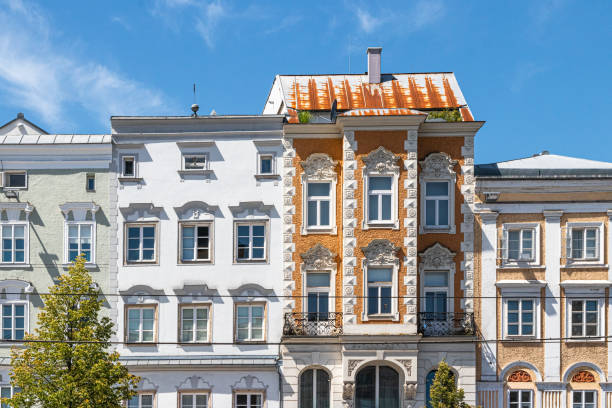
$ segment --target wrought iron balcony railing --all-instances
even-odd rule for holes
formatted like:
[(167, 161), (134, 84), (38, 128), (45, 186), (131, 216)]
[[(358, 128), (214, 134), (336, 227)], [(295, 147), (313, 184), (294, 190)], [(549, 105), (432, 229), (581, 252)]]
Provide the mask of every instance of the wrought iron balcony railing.
[(342, 313), (338, 312), (331, 312), (329, 313), (286, 313), (284, 322), (283, 335), (288, 336), (337, 336), (342, 334)]
[(441, 336), (464, 335), (473, 335), (475, 331), (474, 324), (474, 318), (473, 313), (445, 313), (423, 312), (419, 314), (419, 332), (424, 336)]

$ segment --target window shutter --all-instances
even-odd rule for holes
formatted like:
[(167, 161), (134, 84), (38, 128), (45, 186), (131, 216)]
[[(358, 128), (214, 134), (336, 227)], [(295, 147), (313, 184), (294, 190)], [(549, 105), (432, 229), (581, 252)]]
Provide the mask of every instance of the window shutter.
[(502, 260), (507, 260), (508, 258), (508, 230), (504, 228), (502, 234), (501, 243), (500, 247)]
[(566, 232), (566, 250), (565, 259), (572, 259), (572, 228), (565, 228)]
[(0, 172), (0, 188), (3, 187), (4, 187), (4, 172)]

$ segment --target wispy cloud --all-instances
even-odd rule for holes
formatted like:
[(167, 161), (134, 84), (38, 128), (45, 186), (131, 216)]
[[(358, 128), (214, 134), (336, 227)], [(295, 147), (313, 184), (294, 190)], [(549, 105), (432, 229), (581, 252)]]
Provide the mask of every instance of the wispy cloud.
[(199, 16), (196, 19), (196, 29), (206, 43), (210, 48), (214, 48), (214, 32), (220, 20), (225, 15), (226, 11), (220, 1), (215, 1), (203, 6)]
[(545, 24), (551, 20), (557, 12), (565, 6), (567, 2), (566, 0), (542, 0), (530, 3), (530, 7), (528, 11), (534, 23), (538, 26)]
[(363, 31), (367, 33), (371, 33), (381, 25), (384, 19), (388, 18), (390, 16), (376, 17), (367, 11), (359, 7), (356, 10), (356, 15), (359, 22), (360, 27)]
[(516, 94), (521, 92), (529, 82), (536, 76), (546, 71), (548, 69), (541, 65), (537, 64), (533, 62), (524, 62), (517, 64), (514, 74), (510, 83), (510, 88), (511, 92)]
[(109, 116), (113, 114), (151, 114), (160, 113), (168, 110), (162, 93), (134, 80), (94, 60), (83, 58), (70, 51), (68, 46), (53, 35), (54, 29), (53, 23), (38, 5), (24, 0), (0, 0), (0, 12), (0, 62), (0, 94), (4, 104), (33, 111), (42, 117), (45, 122), (55, 128), (65, 129), (73, 125), (74, 119), (70, 117), (69, 110), (73, 108), (86, 113), (98, 120), (101, 124), (108, 125)]
[(366, 34), (371, 34), (382, 29), (389, 31), (390, 33), (405, 32), (411, 32), (419, 30), (435, 22), (444, 15), (445, 9), (442, 0), (417, 0), (413, 6), (406, 11), (400, 11), (396, 9), (385, 9), (371, 10), (364, 6), (355, 7), (353, 3), (346, 3), (348, 8), (353, 10), (361, 31)]
[(265, 30), (264, 34), (268, 35), (282, 31), (290, 28), (300, 23), (303, 19), (303, 17), (296, 15), (290, 15), (282, 18), (279, 24), (273, 25), (270, 29)]
[(133, 28), (131, 26), (126, 20), (126, 19), (120, 16), (114, 16), (110, 18), (111, 22), (117, 24), (121, 26), (125, 29), (129, 31)]

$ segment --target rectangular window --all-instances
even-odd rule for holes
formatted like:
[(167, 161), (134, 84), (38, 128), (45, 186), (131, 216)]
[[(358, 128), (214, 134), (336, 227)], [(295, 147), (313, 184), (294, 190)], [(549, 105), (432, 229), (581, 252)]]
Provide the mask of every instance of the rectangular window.
[(597, 408), (597, 391), (588, 391), (584, 390), (582, 391), (572, 391), (572, 408)]
[(571, 308), (571, 337), (579, 337), (598, 336), (599, 318), (599, 309), (597, 300), (590, 300), (571, 300), (570, 304)]
[(265, 305), (236, 305), (236, 335), (237, 341), (264, 341), (264, 335)]
[(91, 192), (95, 192), (95, 174), (87, 174), (86, 179), (86, 191)]
[(21, 303), (5, 303), (1, 305), (2, 317), (2, 340), (21, 340), (24, 338), (26, 313), (27, 309), (25, 304)]
[[(0, 398), (11, 398), (16, 394), (20, 392), (22, 390), (18, 387), (14, 387), (7, 385), (5, 386), (0, 387)], [(4, 403), (3, 402), (0, 406), (2, 408), (10, 408), (8, 404)]]
[(425, 312), (425, 320), (434, 320), (445, 321), (447, 317), (447, 309), (449, 285), (449, 273), (444, 271), (426, 271), (424, 277)]
[(180, 393), (180, 408), (208, 408), (208, 394), (202, 393)]
[(508, 408), (533, 408), (532, 396), (532, 392), (529, 390), (509, 390), (509, 403)]
[(143, 224), (139, 225), (131, 224), (126, 224), (126, 238), (127, 242), (126, 257), (128, 263), (134, 263), (147, 262), (151, 263), (156, 261), (156, 224)]
[(272, 175), (274, 172), (274, 156), (270, 154), (261, 154), (263, 155), (259, 155), (259, 166), (258, 170), (260, 175)]
[(507, 299), (507, 336), (531, 336), (535, 335), (534, 325), (535, 309), (535, 303), (533, 299)]
[(235, 396), (235, 408), (263, 408), (263, 395), (260, 393), (236, 393)]
[(595, 260), (599, 258), (598, 240), (599, 234), (599, 228), (595, 227), (590, 228), (571, 228), (571, 258), (577, 260)]
[(185, 305), (180, 307), (180, 330), (181, 332), (180, 341), (184, 343), (203, 343), (209, 341), (209, 331), (210, 307), (207, 305)]
[(154, 394), (148, 393), (141, 393), (131, 398), (128, 402), (127, 407), (130, 408), (153, 408)]
[(82, 253), (88, 263), (92, 262), (93, 234), (93, 226), (91, 223), (83, 224), (74, 224), (68, 224), (67, 251), (67, 261), (72, 262)]
[(266, 259), (266, 227), (265, 223), (252, 223), (248, 224), (240, 223), (236, 223), (236, 261), (261, 261)]
[(326, 182), (327, 183), (309, 182), (307, 185), (307, 224), (309, 228), (330, 228), (331, 184), (332, 183)]
[(392, 200), (393, 192), (392, 187), (393, 177), (388, 176), (382, 177), (377, 176), (368, 177), (368, 222), (389, 223), (392, 219)]
[(311, 272), (306, 275), (307, 295), (307, 303), (308, 321), (328, 320), (329, 304), (330, 282), (330, 273), (315, 273)]
[(211, 253), (210, 248), (210, 236), (211, 224), (187, 224), (181, 223), (181, 262), (203, 262), (210, 261), (210, 257)]
[(513, 261), (529, 261), (534, 260), (535, 256), (534, 243), (534, 229), (517, 229), (508, 231), (508, 252), (507, 259)]
[(183, 170), (187, 171), (191, 171), (206, 170), (208, 167), (208, 159), (206, 154), (184, 154), (183, 157)]
[(127, 307), (127, 343), (151, 343), (155, 342), (156, 336), (156, 307)]
[(9, 189), (27, 189), (27, 171), (11, 171), (4, 173), (4, 188)]
[(427, 227), (449, 227), (449, 186), (449, 182), (445, 181), (443, 182), (425, 182), (425, 223)]
[(12, 263), (16, 264), (20, 263), (25, 264), (26, 238), (26, 229), (27, 225), (9, 224), (2, 224), (0, 228), (2, 232), (2, 263)]
[(134, 156), (122, 156), (122, 165), (121, 176), (124, 177), (128, 178), (132, 178), (136, 177), (136, 157)]
[(393, 268), (368, 268), (367, 273), (367, 297), (368, 315), (387, 315), (392, 313), (392, 280)]

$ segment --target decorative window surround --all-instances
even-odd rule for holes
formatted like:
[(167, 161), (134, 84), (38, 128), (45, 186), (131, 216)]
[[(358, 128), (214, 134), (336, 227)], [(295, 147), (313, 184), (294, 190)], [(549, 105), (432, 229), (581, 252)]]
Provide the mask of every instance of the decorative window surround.
[[(174, 207), (179, 223), (178, 247), (179, 247), (177, 259), (179, 263), (184, 265), (210, 263), (214, 263), (214, 222), (215, 216), (219, 210), (219, 206), (211, 205), (201, 201), (192, 201), (186, 203), (180, 207)], [(209, 256), (207, 260), (182, 261), (182, 229), (184, 225), (193, 226), (209, 226)]]
[(71, 263), (69, 252), (70, 252), (69, 245), (69, 230), (71, 226), (76, 226), (80, 229), (81, 225), (91, 225), (90, 247), (91, 255), (87, 265), (96, 265), (96, 227), (97, 225), (95, 215), (100, 207), (92, 202), (68, 202), (59, 206), (65, 218), (64, 233), (64, 264), (67, 265)]
[[(454, 287), (456, 267), (454, 259), (456, 254), (452, 252), (441, 244), (437, 243), (420, 253), (421, 261), (419, 265), (420, 285), (420, 290), (421, 296), (424, 296), (424, 273), (432, 271), (441, 271), (448, 272), (448, 286), (447, 309), (449, 313), (454, 313)], [(425, 312), (425, 302), (421, 301), (421, 312)]]
[[(231, 386), (233, 403), (232, 408), (266, 408), (266, 393), (268, 386), (257, 377), (250, 375), (249, 375), (243, 377)], [(241, 403), (245, 401), (245, 400), (244, 395), (246, 398), (246, 404)], [(250, 396), (256, 396), (252, 399)]]
[(29, 202), (2, 202), (0, 205), (0, 222), (13, 222), (22, 221), (26, 223), (29, 222), (29, 217), (30, 213), (35, 209)]
[[(463, 197), (463, 203), (461, 206), (461, 212), (463, 215), (463, 221), (460, 226), (460, 229), (463, 234), (463, 240), (461, 244), (464, 259), (461, 263), (461, 269), (464, 273), (464, 278), (461, 282), (461, 287), (464, 291), (464, 295), (461, 301), (461, 307), (468, 313), (473, 312), (474, 276), (474, 264), (473, 260), (474, 242), (474, 204), (475, 188), (474, 165), (474, 135), (464, 136), (464, 145), (461, 150), (464, 161), (461, 167), (461, 173), (463, 177), (463, 183), (461, 186), (461, 193)], [(450, 212), (454, 215), (454, 209)]]
[(128, 310), (131, 308), (154, 308), (154, 336), (152, 342), (147, 342), (129, 343), (133, 345), (154, 345), (157, 343), (159, 328), (159, 305), (165, 301), (167, 301), (163, 289), (154, 289), (145, 285), (136, 285), (124, 290), (119, 290), (119, 294), (122, 296), (124, 304), (123, 340), (128, 344)]
[[(458, 161), (452, 159), (448, 154), (440, 152), (441, 153), (430, 153), (424, 160), (419, 162), (421, 166), (420, 183), (421, 195), (420, 193), (421, 220), (419, 227), (420, 234), (433, 233), (440, 233), (455, 234), (456, 230), (454, 216), (455, 202), (454, 198), (455, 192), (456, 174), (453, 169)], [(426, 212), (426, 202), (425, 187), (427, 182), (435, 182), (438, 181), (445, 181), (449, 183), (448, 200), (448, 226), (441, 227), (425, 226)]]
[[(364, 163), (363, 171), (363, 212), (362, 229), (366, 230), (372, 228), (388, 228), (399, 229), (398, 208), (398, 184), (400, 168), (397, 162), (401, 157), (394, 154), (382, 146), (380, 146), (362, 159)], [(370, 177), (391, 177), (391, 217), (389, 221), (373, 221), (369, 220), (369, 193)]]
[[(507, 223), (502, 225), (502, 241), (500, 246), (501, 254), (502, 267), (507, 268), (515, 267), (520, 268), (531, 267), (540, 265), (540, 223)], [(517, 231), (530, 230), (533, 232), (532, 238), (533, 244), (533, 255), (532, 259), (520, 260), (522, 259), (509, 259), (509, 231)], [(522, 244), (522, 235), (521, 237), (521, 246)]]
[(0, 229), (6, 228), (14, 234), (15, 226), (22, 227), (23, 233), (24, 246), (23, 251), (23, 261), (16, 262), (16, 254), (13, 252), (16, 251), (16, 242), (14, 238), (10, 239), (13, 251), (10, 262), (2, 262), (2, 257), (0, 253), (0, 268), (26, 268), (30, 267), (29, 248), (29, 215), (35, 208), (26, 202), (5, 202), (0, 204), (0, 225), (4, 226)]
[(186, 390), (189, 392), (196, 390), (200, 393), (210, 393), (214, 386), (208, 381), (201, 377), (194, 374), (194, 375), (186, 378), (174, 388), (179, 392)]
[(355, 152), (357, 149), (357, 143), (355, 140), (354, 131), (344, 131), (343, 140), (343, 199), (342, 203), (343, 213), (343, 284), (343, 320), (344, 324), (352, 324), (356, 323), (355, 307), (357, 300), (355, 296), (356, 281), (355, 268), (357, 265), (357, 260), (355, 252), (357, 245), (357, 240), (355, 237), (354, 231), (357, 226), (357, 221), (355, 213), (357, 209), (357, 201), (355, 197), (355, 192), (357, 188), (357, 182), (355, 179), (355, 171), (357, 168), (357, 162), (355, 156)]
[[(0, 283), (0, 311), (3, 319), (0, 332), (2, 338), (6, 338), (4, 334), (4, 329), (11, 329), (12, 333), (10, 339), (19, 340), (16, 336), (16, 329), (15, 306), (23, 306), (23, 328), (19, 328), (24, 333), (29, 332), (29, 308), (30, 300), (29, 296), (34, 292), (34, 288), (29, 282), (20, 280), (2, 280)], [(4, 306), (11, 306), (11, 313), (7, 316), (4, 312)], [(11, 322), (11, 327), (5, 327), (4, 322), (5, 317), (9, 318)]]
[[(211, 343), (212, 333), (211, 331), (213, 318), (212, 313), (212, 303), (179, 303), (178, 308), (179, 313), (178, 316), (178, 343), (199, 345)], [(191, 319), (191, 329), (185, 328), (183, 326), (184, 322)], [(203, 320), (205, 321), (205, 328), (198, 328), (197, 323)], [(204, 338), (198, 338), (198, 332), (202, 332), (203, 331), (205, 335)], [(186, 311), (191, 311), (192, 316), (190, 317), (186, 315)]]
[[(565, 228), (563, 228), (565, 231), (565, 263), (562, 267), (600, 266), (605, 267), (604, 260), (604, 249), (605, 245), (604, 234), (604, 227), (603, 222), (567, 222)], [(581, 229), (584, 228), (597, 228), (596, 241), (596, 251), (597, 257), (592, 259), (586, 258), (576, 259), (572, 259), (572, 229), (575, 228)], [(583, 236), (583, 240), (586, 240), (586, 236)]]
[[(330, 250), (319, 243), (318, 243), (301, 255), (303, 262), (300, 266), (301, 274), (301, 279), (303, 290), (303, 299), (302, 310), (304, 313), (307, 309), (307, 276), (308, 272), (329, 272), (330, 276), (329, 294), (332, 300), (335, 295), (336, 279), (337, 271), (336, 254), (332, 253)], [(335, 301), (331, 300), (330, 303), (329, 312), (335, 312)]]
[[(333, 161), (329, 155), (322, 153), (312, 153), (305, 161), (299, 162), (304, 171), (301, 178), (302, 188), (302, 227), (301, 234), (306, 235), (310, 233), (314, 233), (337, 234), (336, 217), (336, 196), (337, 174), (334, 169), (337, 165), (337, 161)], [(308, 182), (326, 182), (330, 183), (329, 228), (315, 227), (308, 227), (308, 209)]]
[(130, 222), (160, 221), (163, 211), (163, 207), (157, 207), (152, 203), (131, 203), (126, 207), (120, 207), (119, 209), (123, 216), (125, 221)]
[[(14, 191), (15, 190), (28, 190), (28, 175), (27, 171), (23, 170), (11, 170), (9, 171), (0, 172), (1, 181), (0, 179), (0, 187), (3, 187), (3, 189), (8, 191), (10, 190)], [(13, 180), (13, 183), (11, 183), (11, 176), (19, 176), (24, 175), (23, 185), (21, 185), (20, 180)]]
[(417, 197), (418, 183), (418, 155), (417, 157), (418, 134), (416, 130), (408, 130), (404, 146), (408, 157), (404, 161), (404, 167), (407, 172), (407, 176), (404, 182), (403, 190), (405, 193), (403, 201), (403, 206), (406, 212), (403, 222), (403, 224), (407, 231), (407, 235), (404, 239), (405, 253), (404, 264), (406, 268), (406, 275), (403, 282), (406, 289), (406, 295), (403, 302), (406, 307), (406, 313), (404, 317), (404, 324), (410, 324), (409, 333), (417, 333), (417, 327), (417, 231), (418, 215), (417, 211), (418, 203)]
[(293, 274), (295, 270), (295, 263), (293, 257), (295, 250), (295, 245), (293, 242), (293, 235), (296, 229), (293, 218), (296, 210), (294, 205), (293, 198), (296, 192), (293, 183), (293, 179), (296, 174), (296, 170), (293, 165), (293, 161), (296, 155), (295, 150), (293, 147), (292, 139), (283, 139), (283, 167), (282, 172), (283, 194), (282, 221), (283, 245), (283, 294), (284, 298), (283, 309), (283, 313), (291, 312), (295, 306), (295, 301), (290, 297), (295, 289), (295, 282), (293, 279)]
[[(140, 177), (139, 172), (139, 162), (138, 153), (127, 153), (121, 153), (120, 156), (118, 178), (120, 182), (138, 182), (142, 181), (142, 177)], [(129, 164), (125, 163), (131, 161), (133, 168), (130, 174)]]
[[(586, 280), (582, 281), (576, 280), (561, 281), (560, 286), (564, 289), (565, 301), (565, 336), (567, 342), (579, 342), (590, 341), (600, 342), (605, 341), (605, 304), (605, 289), (611, 286), (612, 283), (608, 281)], [(572, 338), (572, 300), (597, 301), (597, 335), (588, 336), (583, 333), (583, 336)], [(586, 304), (582, 306), (585, 308)]]
[[(363, 280), (363, 300), (362, 321), (375, 320), (387, 320), (391, 319), (394, 321), (399, 321), (398, 300), (398, 285), (400, 261), (396, 254), (401, 247), (395, 247), (393, 243), (385, 239), (375, 239), (370, 242), (367, 247), (361, 248), (366, 258), (362, 259)], [(392, 293), (391, 291), (392, 302), (391, 313), (387, 315), (376, 316), (368, 315), (368, 278), (369, 268), (388, 267), (392, 268)]]
[[(276, 153), (272, 151), (258, 151), (257, 155), (256, 170), (255, 177), (257, 180), (268, 179), (277, 179), (279, 176), (277, 166), (277, 160)], [(268, 160), (271, 162), (269, 171), (264, 171), (263, 163)]]
[(237, 205), (231, 206), (227, 206), (233, 214), (234, 218), (247, 219), (266, 219), (270, 218), (273, 214), (274, 209), (274, 205), (266, 205), (261, 201), (251, 201), (247, 202), (241, 202)]
[[(541, 289), (546, 285), (546, 281), (538, 281), (532, 280), (528, 281), (520, 280), (509, 280), (505, 281), (497, 281), (496, 286), (501, 289), (502, 303), (502, 339), (514, 339), (518, 338), (535, 339), (541, 338)], [(508, 300), (533, 300), (533, 334), (529, 335), (512, 335), (508, 334)]]

